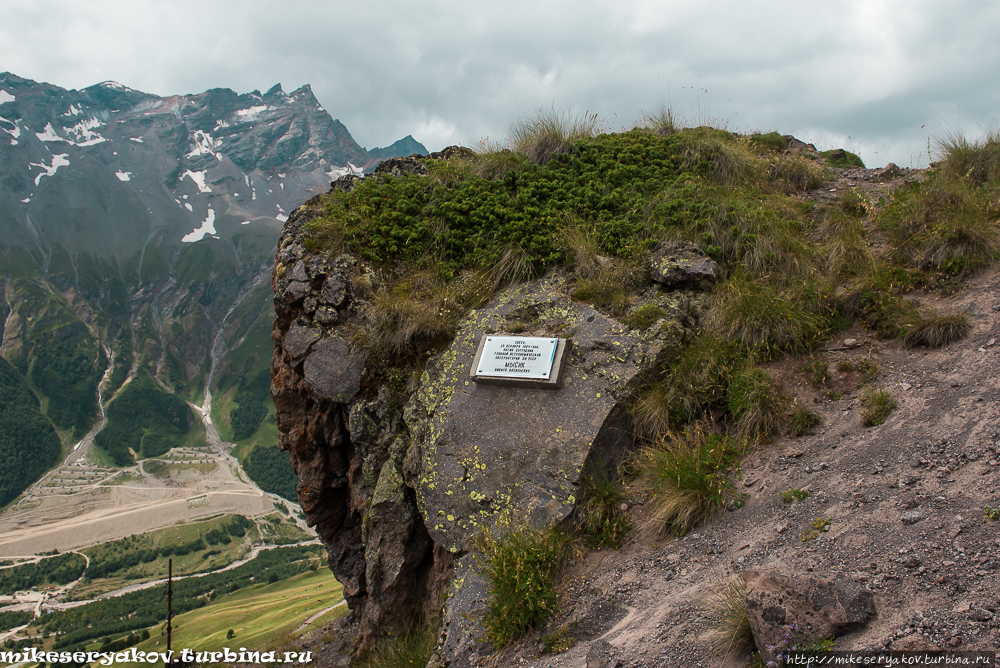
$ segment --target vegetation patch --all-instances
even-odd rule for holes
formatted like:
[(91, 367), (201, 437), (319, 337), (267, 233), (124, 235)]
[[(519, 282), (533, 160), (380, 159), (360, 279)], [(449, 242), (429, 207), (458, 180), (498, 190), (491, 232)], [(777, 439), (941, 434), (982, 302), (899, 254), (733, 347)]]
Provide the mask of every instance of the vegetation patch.
[(496, 536), (487, 533), (481, 534), (478, 547), (482, 554), (484, 566), (483, 571), (490, 583), (491, 593), (490, 605), (484, 620), (490, 639), (497, 648), (502, 648), (531, 630), (542, 625), (559, 610), (554, 585), (555, 575), (570, 547), (570, 538), (557, 528), (545, 530), (524, 525), (518, 528), (511, 528)]
[(832, 519), (818, 517), (810, 522), (810, 528), (808, 529), (799, 536), (801, 542), (808, 542), (817, 538), (818, 538), (821, 533), (827, 531)]
[(746, 581), (739, 573), (730, 576), (716, 575), (710, 583), (710, 595), (702, 602), (711, 628), (710, 643), (713, 653), (720, 656), (731, 657), (751, 647), (753, 643), (753, 637), (746, 608)]
[(632, 329), (644, 331), (660, 320), (666, 318), (668, 314), (662, 308), (655, 304), (646, 304), (641, 306), (621, 319), (623, 324)]
[(704, 424), (695, 424), (683, 432), (669, 431), (656, 443), (645, 448), (636, 463), (640, 479), (653, 493), (652, 511), (646, 527), (661, 535), (666, 532), (683, 535), (716, 510), (726, 506), (733, 493), (733, 485), (728, 475), (736, 470), (745, 447), (744, 442), (720, 434), (708, 432)]
[(605, 475), (585, 476), (582, 483), (581, 498), (576, 510), (580, 528), (587, 543), (592, 547), (599, 548), (603, 547), (620, 548), (631, 527), (631, 521), (626, 511), (621, 509), (626, 500), (621, 480)]
[(412, 668), (416, 666), (426, 666), (437, 645), (438, 629), (432, 625), (416, 624), (401, 633), (389, 634), (378, 640), (374, 649), (354, 663), (360, 668)]
[(288, 454), (280, 450), (275, 446), (259, 445), (252, 450), (243, 463), (243, 469), (260, 488), (266, 492), (275, 494), (293, 502), (298, 503), (297, 485), (298, 480), (291, 466)]
[(859, 168), (864, 169), (865, 165), (860, 157), (855, 153), (841, 149), (822, 151), (819, 154), (825, 159), (828, 166), (839, 168)]
[(895, 399), (886, 391), (880, 389), (869, 391), (862, 395), (860, 401), (862, 406), (861, 415), (864, 425), (869, 427), (883, 424), (888, 416), (898, 405)]
[(821, 423), (822, 419), (820, 415), (802, 406), (798, 406), (791, 414), (788, 419), (788, 430), (790, 434), (796, 437), (815, 433), (815, 428)]
[(142, 369), (107, 407), (107, 424), (95, 438), (95, 443), (107, 452), (117, 466), (126, 466), (134, 463), (133, 453), (146, 457), (154, 457), (164, 454), (175, 446), (182, 445), (194, 424), (194, 418), (188, 405), (179, 397), (163, 389), (146, 370)]
[(79, 579), (83, 574), (86, 567), (86, 560), (79, 554), (65, 554), (43, 559), (37, 562), (0, 570), (0, 595), (12, 595), (18, 591), (25, 591), (47, 585), (64, 585)]
[(795, 488), (790, 488), (790, 489), (780, 492), (779, 495), (781, 499), (784, 503), (790, 503), (794, 500), (803, 500), (811, 496), (811, 492)]
[(972, 329), (972, 322), (967, 314), (960, 312), (945, 314), (934, 312), (928, 312), (920, 314), (904, 337), (904, 343), (909, 346), (921, 346), (933, 348), (939, 348), (949, 345), (965, 338)]
[(0, 357), (0, 508), (13, 500), (38, 479), (51, 467), (58, 463), (62, 444), (52, 424), (40, 411), (38, 398), (25, 381), (6, 360)]

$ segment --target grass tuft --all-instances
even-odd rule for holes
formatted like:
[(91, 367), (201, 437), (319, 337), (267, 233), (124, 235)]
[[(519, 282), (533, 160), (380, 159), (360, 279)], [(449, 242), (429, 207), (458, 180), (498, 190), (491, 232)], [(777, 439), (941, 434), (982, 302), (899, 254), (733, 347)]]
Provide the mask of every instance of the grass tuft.
[(746, 580), (739, 574), (727, 576), (716, 574), (710, 583), (711, 593), (702, 603), (711, 629), (710, 644), (714, 654), (728, 658), (752, 648), (753, 638), (746, 608)]
[(633, 424), (638, 434), (648, 440), (656, 441), (673, 428), (686, 425), (712, 408), (725, 406), (727, 389), (734, 370), (742, 361), (742, 354), (736, 344), (704, 332), (695, 336), (691, 343), (681, 348), (665, 367), (663, 376), (638, 392), (630, 408)]
[(769, 359), (781, 351), (804, 351), (809, 349), (822, 333), (823, 324), (820, 318), (791, 294), (741, 276), (736, 276), (715, 289), (716, 302), (706, 319), (706, 327), (722, 339), (734, 339), (750, 350), (758, 353)]
[(531, 630), (540, 626), (553, 614), (558, 612), (557, 596), (554, 587), (555, 574), (571, 546), (570, 538), (557, 528), (547, 529), (533, 528), (525, 524), (517, 528), (510, 528), (495, 536), (484, 532), (477, 542), (485, 563), (484, 572), (491, 584), (491, 600), (484, 621), (490, 639), (496, 648), (502, 648)]
[(862, 395), (860, 399), (862, 407), (861, 416), (865, 426), (874, 426), (883, 424), (888, 416), (898, 405), (895, 399), (886, 391), (880, 389), (878, 390), (872, 390)]
[(619, 549), (631, 528), (631, 521), (627, 513), (620, 508), (626, 499), (621, 481), (605, 474), (594, 476), (585, 476), (582, 483), (581, 502), (576, 506), (581, 530), (588, 545), (595, 548), (609, 547)]
[(972, 329), (972, 322), (967, 314), (960, 312), (945, 314), (934, 312), (922, 312), (913, 326), (904, 338), (904, 343), (908, 346), (921, 346), (933, 348), (938, 348), (946, 346), (965, 338)]
[(755, 442), (769, 442), (773, 436), (780, 428), (788, 401), (777, 387), (773, 377), (765, 371), (751, 364), (747, 364), (736, 372), (733, 377), (727, 392), (727, 406), (735, 421), (734, 428), (735, 434), (740, 438)]
[(822, 419), (818, 414), (804, 407), (799, 407), (790, 415), (788, 430), (790, 434), (796, 437), (815, 433), (815, 428), (821, 423)]
[(438, 631), (435, 627), (428, 625), (416, 625), (398, 634), (389, 634), (377, 642), (373, 650), (357, 660), (356, 665), (360, 668), (423, 668), (430, 659), (437, 645)]
[(509, 143), (512, 150), (526, 156), (535, 164), (544, 165), (555, 155), (569, 151), (574, 142), (593, 137), (597, 133), (599, 122), (596, 114), (585, 113), (574, 117), (570, 111), (563, 113), (553, 109), (546, 111), (540, 109), (533, 118), (523, 119), (511, 124)]
[(994, 131), (989, 133), (979, 141), (970, 140), (960, 133), (948, 134), (937, 141), (938, 153), (943, 162), (940, 170), (944, 175), (965, 179), (978, 186), (1000, 181), (1000, 133)]
[(669, 431), (656, 443), (643, 449), (635, 463), (641, 480), (653, 493), (652, 512), (645, 527), (661, 535), (667, 532), (683, 535), (719, 508), (725, 507), (732, 493), (733, 486), (726, 474), (737, 468), (744, 447), (742, 442), (723, 435), (707, 433), (705, 424), (694, 424), (684, 432)]
[(894, 201), (879, 214), (878, 219), (894, 249), (896, 260), (921, 270), (935, 270), (947, 274), (964, 275), (990, 264), (1000, 255), (1000, 235), (997, 228), (997, 219), (1000, 215), (1000, 204), (993, 200), (985, 189), (976, 187), (967, 180), (939, 175), (926, 183), (915, 183), (894, 193)]

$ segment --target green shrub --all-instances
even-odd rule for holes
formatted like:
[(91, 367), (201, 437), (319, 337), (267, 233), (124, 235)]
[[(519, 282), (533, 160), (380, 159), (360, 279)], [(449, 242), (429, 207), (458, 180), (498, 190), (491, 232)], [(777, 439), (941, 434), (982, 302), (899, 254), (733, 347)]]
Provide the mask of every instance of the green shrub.
[(988, 505), (984, 505), (984, 521), (995, 521), (1000, 520), (1000, 507), (996, 508), (993, 508)]
[(883, 424), (888, 415), (899, 405), (888, 392), (880, 389), (870, 391), (862, 395), (860, 399), (862, 407), (861, 415), (865, 426), (874, 426)]
[(498, 535), (484, 534), (480, 537), (478, 546), (482, 554), (485, 567), (483, 571), (490, 582), (490, 605), (484, 620), (490, 639), (496, 648), (502, 648), (529, 631), (542, 625), (550, 616), (558, 611), (557, 597), (554, 587), (555, 575), (570, 546), (570, 539), (558, 529), (539, 529), (524, 524), (518, 528), (510, 528)]
[(621, 509), (625, 496), (621, 481), (605, 474), (593, 476), (585, 476), (582, 483), (581, 498), (577, 510), (580, 526), (586, 541), (591, 547), (599, 548), (604, 547), (620, 548), (631, 527), (631, 521), (627, 513)]
[(908, 346), (920, 346), (938, 348), (949, 345), (966, 337), (972, 328), (972, 322), (967, 314), (959, 312), (944, 314), (933, 312), (922, 312), (904, 338), (904, 343)]
[(635, 465), (641, 479), (653, 494), (652, 511), (646, 527), (660, 534), (668, 531), (680, 535), (684, 534), (717, 509), (725, 506), (732, 494), (733, 485), (726, 475), (737, 468), (744, 446), (742, 442), (720, 434), (708, 434), (703, 425), (695, 424), (683, 432), (668, 432), (656, 443), (643, 449)]
[(804, 407), (799, 407), (794, 410), (789, 418), (789, 433), (796, 437), (809, 434), (814, 434), (816, 426), (820, 424), (822, 420), (818, 414)]

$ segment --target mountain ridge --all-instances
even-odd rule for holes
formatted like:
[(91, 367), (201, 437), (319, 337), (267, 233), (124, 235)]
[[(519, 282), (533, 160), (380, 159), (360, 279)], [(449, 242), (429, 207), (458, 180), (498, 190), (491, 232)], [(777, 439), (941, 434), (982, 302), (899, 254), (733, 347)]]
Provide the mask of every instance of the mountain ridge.
[[(354, 140), (345, 126), (320, 105), (308, 83), (287, 94), (278, 83), (265, 93), (215, 88), (197, 94), (157, 96), (108, 80), (75, 91), (2, 72), (0, 76), (0, 281), (3, 293), (2, 354), (39, 399), (42, 413), (59, 430), (65, 451), (88, 431), (100, 413), (98, 388), (107, 402), (128, 379), (147, 372), (156, 380), (150, 391), (176, 392), (193, 405), (202, 402), (217, 340), (222, 341), (214, 384), (225, 389), (222, 420), (241, 402), (262, 402), (242, 413), (258, 420), (240, 430), (259, 430), (268, 412), (266, 393), (239, 391), (267, 370), (270, 352), (260, 349), (270, 330), (271, 298), (249, 288), (269, 273), (280, 226), (294, 208), (344, 174), (362, 174), (387, 157), (427, 151), (409, 135), (386, 148), (367, 151)], [(113, 418), (108, 433), (129, 433), (136, 452), (144, 431), (154, 430), (152, 421), (115, 426)], [(246, 348), (229, 362), (227, 343)], [(250, 292), (238, 318), (226, 319)], [(122, 449), (117, 458), (125, 461), (131, 456)]]

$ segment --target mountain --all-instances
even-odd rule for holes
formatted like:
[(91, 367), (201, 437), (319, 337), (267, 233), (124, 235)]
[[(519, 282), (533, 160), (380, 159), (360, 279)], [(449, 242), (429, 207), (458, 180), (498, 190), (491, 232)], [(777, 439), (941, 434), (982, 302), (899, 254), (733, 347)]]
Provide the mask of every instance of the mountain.
[[(119, 464), (141, 454), (157, 422), (149, 412), (172, 403), (157, 395), (177, 394), (194, 404), (203, 401), (205, 380), (216, 363), (219, 371), (212, 381), (231, 405), (215, 407), (227, 417), (239, 398), (254, 406), (240, 431), (254, 433), (268, 412), (266, 391), (260, 391), (269, 363), (270, 295), (266, 285), (281, 224), (289, 212), (344, 174), (361, 174), (389, 157), (427, 151), (409, 136), (383, 149), (366, 150), (320, 105), (308, 85), (286, 94), (278, 84), (264, 93), (214, 89), (195, 95), (154, 96), (110, 81), (74, 91), (0, 72), (0, 275), (2, 282), (0, 349), (18, 377), (7, 379), (22, 398), (31, 394), (45, 419), (30, 422), (56, 428), (65, 448), (88, 432), (103, 414), (102, 407), (132, 378), (150, 376), (108, 413), (109, 424), (96, 442), (116, 450)], [(192, 417), (172, 413), (178, 443)], [(6, 492), (3, 501), (30, 479), (30, 474)], [(166, 447), (160, 437), (149, 451)]]

